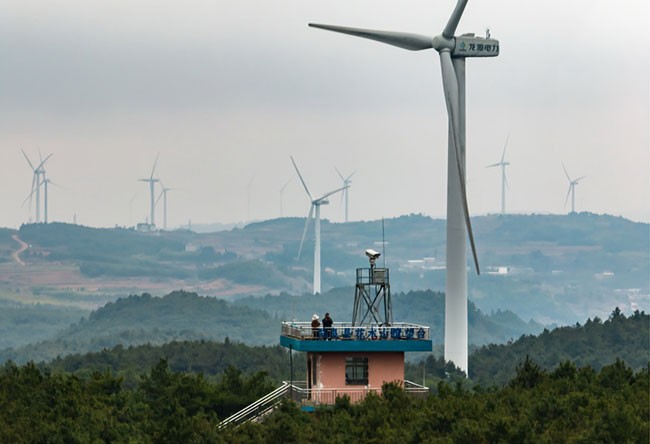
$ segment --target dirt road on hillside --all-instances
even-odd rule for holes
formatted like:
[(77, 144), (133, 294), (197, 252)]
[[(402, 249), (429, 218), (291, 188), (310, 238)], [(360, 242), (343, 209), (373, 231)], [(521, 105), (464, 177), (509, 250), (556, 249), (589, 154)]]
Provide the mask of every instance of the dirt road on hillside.
[(11, 254), (11, 255), (15, 262), (22, 266), (26, 266), (26, 263), (20, 259), (20, 254), (28, 248), (28, 244), (27, 244), (20, 239), (17, 234), (13, 234), (12, 237), (16, 242), (20, 244), (20, 248)]

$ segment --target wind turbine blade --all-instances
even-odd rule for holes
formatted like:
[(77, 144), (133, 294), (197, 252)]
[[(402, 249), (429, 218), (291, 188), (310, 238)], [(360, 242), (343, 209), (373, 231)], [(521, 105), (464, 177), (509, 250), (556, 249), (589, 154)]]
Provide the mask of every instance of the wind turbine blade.
[(32, 170), (35, 170), (32, 163), (22, 148), (21, 151), (29, 165)]
[(346, 180), (342, 174), (338, 169), (336, 166), (335, 169), (342, 181), (343, 179), (344, 183)]
[(383, 31), (320, 24), (310, 23), (308, 26), (331, 31), (360, 37), (372, 40), (409, 50), (415, 51), (433, 48), (432, 37), (416, 34), (399, 32)]
[(356, 170), (350, 174), (347, 178), (348, 179), (345, 179), (346, 182), (350, 180), (353, 175), (356, 174), (357, 171)]
[(455, 8), (451, 15), (449, 20), (442, 33), (442, 36), (448, 39), (452, 38), (454, 35), (465, 7), (467, 3), (467, 0), (458, 0)]
[(465, 220), (467, 230), (477, 274), (480, 275), (480, 271), (470, 218), (467, 200), (466, 183), (461, 162), (461, 156), (459, 143), (460, 139), (460, 132), (458, 124), (458, 115), (459, 91), (457, 79), (449, 50), (440, 52), (440, 57), (444, 92), (450, 124), (452, 129), (450, 133), (453, 137), (452, 143), (454, 147), (456, 162), (460, 184), (461, 198)]
[(160, 193), (154, 204), (154, 206), (155, 208), (162, 197), (165, 191), (164, 192), (164, 188)]
[(486, 166), (486, 168), (496, 167), (501, 165), (501, 163), (497, 163), (495, 164), (494, 164)]
[(300, 258), (301, 253), (304, 241), (308, 228), (310, 222), (313, 216), (314, 208), (315, 204), (311, 204), (307, 219), (306, 220), (299, 248), (298, 257), (297, 255), (297, 260), (301, 259)]
[(509, 133), (506, 140), (506, 141), (504, 145), (504, 148), (501, 159), (501, 163), (504, 163), (505, 155), (508, 142), (509, 138)]
[(572, 182), (569, 186), (567, 194), (565, 200), (564, 206), (566, 207), (569, 197), (571, 193), (573, 186), (574, 186)]
[(33, 191), (25, 198), (21, 205), (21, 208), (29, 199), (30, 203), (30, 208), (31, 206), (31, 200), (35, 190), (31, 190)]
[(41, 160), (41, 163), (40, 163), (38, 168), (42, 167), (47, 161), (48, 160), (52, 157), (53, 153), (49, 154), (49, 155), (44, 158), (46, 159)]
[(153, 167), (151, 172), (150, 179), (153, 179), (154, 173), (156, 168), (160, 153), (158, 153), (155, 160)]
[(509, 185), (506, 174), (505, 173), (505, 168), (504, 171), (503, 178), (507, 189), (508, 188), (509, 190)]
[(307, 186), (292, 156), (290, 156), (291, 160), (296, 171), (304, 188), (310, 199), (311, 200), (313, 201), (313, 198), (310, 192), (309, 191)]
[(581, 180), (587, 177), (585, 176), (581, 176), (583, 177), (580, 177), (576, 179), (572, 182), (577, 183)]
[(282, 187), (280, 190), (280, 192), (283, 192), (285, 189), (293, 179), (294, 178), (290, 178)]
[(346, 185), (346, 186), (340, 188), (333, 191), (327, 193), (316, 200), (319, 201), (319, 202), (334, 194), (346, 189), (350, 187)]
[(571, 183), (572, 181), (563, 163), (562, 162), (562, 166), (566, 176), (569, 182)]

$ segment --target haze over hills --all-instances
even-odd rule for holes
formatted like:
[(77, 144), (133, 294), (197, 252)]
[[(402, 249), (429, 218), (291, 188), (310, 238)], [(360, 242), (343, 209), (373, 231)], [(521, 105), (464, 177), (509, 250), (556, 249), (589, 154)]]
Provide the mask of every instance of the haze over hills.
[[(0, 362), (10, 359), (17, 362), (49, 360), (70, 354), (97, 351), (119, 345), (127, 346), (145, 344), (161, 345), (173, 341), (190, 340), (235, 341), (253, 345), (276, 345), (279, 341), (281, 321), (290, 319), (309, 320), (312, 313), (330, 311), (340, 321), (350, 321), (354, 292), (347, 288), (339, 288), (324, 294), (320, 297), (310, 295), (294, 296), (286, 294), (261, 298), (246, 298), (233, 303), (218, 299), (181, 291), (177, 291), (160, 298), (146, 294), (119, 299), (91, 313), (87, 317), (40, 340), (33, 340), (31, 344), (0, 350)], [(498, 312), (487, 316), (470, 303), (469, 318), (470, 343), (477, 345), (505, 342), (512, 338), (541, 331), (543, 326), (534, 322), (524, 322), (511, 312)], [(432, 338), (439, 348), (443, 341), (444, 323), (444, 294), (420, 291), (393, 295), (394, 318), (431, 326)]]
[[(92, 309), (129, 294), (145, 292), (162, 295), (181, 288), (204, 295), (222, 297), (309, 292), (311, 288), (313, 241), (307, 236), (300, 262), (296, 258), (304, 222), (303, 218), (283, 218), (254, 223), (227, 231), (200, 233), (183, 230), (143, 233), (124, 228), (98, 229), (60, 223), (23, 225), (19, 230), (0, 229), (0, 298), (23, 302), (44, 302)], [(476, 217), (473, 222), (482, 272), (481, 277), (470, 272), (469, 297), (482, 311), (511, 310), (524, 319), (534, 319), (543, 323), (570, 323), (592, 316), (606, 317), (614, 305), (628, 312), (648, 308), (650, 256), (649, 226), (618, 217), (581, 213), (566, 215), (499, 215)], [(392, 289), (396, 292), (430, 289), (444, 291), (445, 221), (417, 215), (384, 220), (386, 250), (379, 262), (390, 268)], [(335, 223), (322, 220), (323, 289), (353, 285), (355, 268), (368, 267), (363, 251), (369, 247), (382, 250), (382, 221)], [(13, 234), (30, 245), (19, 257), (27, 264), (19, 265), (11, 256), (20, 247)]]

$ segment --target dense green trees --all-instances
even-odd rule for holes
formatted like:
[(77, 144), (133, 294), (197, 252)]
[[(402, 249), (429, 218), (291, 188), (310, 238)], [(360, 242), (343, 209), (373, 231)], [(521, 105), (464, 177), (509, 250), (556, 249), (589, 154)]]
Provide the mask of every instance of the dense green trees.
[(563, 361), (570, 360), (580, 367), (589, 366), (597, 370), (620, 359), (629, 364), (636, 371), (647, 364), (650, 347), (650, 315), (637, 311), (627, 318), (617, 307), (606, 321), (602, 322), (599, 318), (588, 319), (585, 324), (557, 328), (551, 331), (545, 329), (539, 336), (525, 335), (511, 344), (487, 345), (471, 354), (469, 360), (470, 378), (484, 385), (504, 384), (514, 376), (514, 363), (523, 361), (527, 355), (534, 356), (536, 362), (546, 370), (550, 370)]
[(248, 423), (236, 428), (218, 429), (219, 421), (271, 391), (275, 386), (263, 371), (246, 375), (232, 366), (227, 366), (215, 382), (200, 374), (172, 371), (166, 360), (160, 360), (140, 376), (135, 386), (127, 388), (122, 378), (109, 371), (81, 375), (43, 370), (31, 363), (20, 367), (8, 362), (0, 370), (0, 442), (37, 442), (60, 443), (110, 442), (167, 443), (192, 442), (272, 443), (337, 442), (390, 443), (504, 443), (518, 442), (541, 443), (648, 443), (650, 427), (650, 365), (636, 372), (619, 360), (597, 371), (589, 367), (579, 368), (567, 360), (549, 372), (528, 357), (517, 364), (514, 377), (502, 388), (464, 388), (463, 384), (439, 382), (436, 394), (423, 399), (411, 398), (396, 384), (385, 384), (383, 396), (371, 395), (356, 405), (347, 398), (338, 399), (335, 405), (318, 407), (314, 413), (303, 412), (297, 404), (287, 400), (261, 423)]
[(341, 400), (332, 408), (320, 408), (312, 415), (302, 412), (294, 405), (286, 404), (262, 424), (247, 424), (230, 432), (226, 437), (229, 442), (252, 443), (266, 442), (275, 443), (280, 435), (283, 442), (308, 442), (321, 443), (344, 442), (385, 443), (467, 443), (471, 444), (492, 443), (649, 443), (650, 389), (648, 367), (635, 373), (620, 360), (598, 372), (588, 367), (578, 369), (568, 361), (549, 373), (529, 359), (519, 365), (515, 378), (505, 387), (500, 389), (467, 391), (459, 385), (453, 386), (441, 383), (437, 395), (421, 400), (409, 397), (399, 387), (387, 385), (384, 397), (370, 396), (356, 406)]
[(237, 411), (270, 391), (273, 386), (264, 373), (257, 373), (247, 377), (233, 367), (228, 367), (218, 383), (207, 382), (202, 375), (172, 372), (165, 361), (161, 360), (148, 373), (144, 374), (138, 386), (131, 390), (123, 388), (121, 379), (108, 372), (95, 372), (84, 378), (64, 373), (52, 373), (40, 370), (32, 364), (19, 367), (9, 362), (0, 371), (0, 442), (25, 443), (30, 442), (64, 443), (114, 442), (163, 443), (208, 442), (223, 442), (216, 429), (219, 420)]

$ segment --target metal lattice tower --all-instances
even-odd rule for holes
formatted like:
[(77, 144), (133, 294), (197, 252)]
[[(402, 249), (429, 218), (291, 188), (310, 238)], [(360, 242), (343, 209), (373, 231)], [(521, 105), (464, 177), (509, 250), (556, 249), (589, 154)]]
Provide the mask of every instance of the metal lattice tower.
[(360, 268), (356, 269), (356, 281), (355, 296), (352, 322), (352, 326), (360, 326), (374, 324), (383, 326), (387, 326), (393, 323), (391, 298), (390, 293), (389, 268), (379, 268), (375, 267), (375, 262), (379, 254), (369, 249), (366, 253), (370, 259), (370, 268)]

